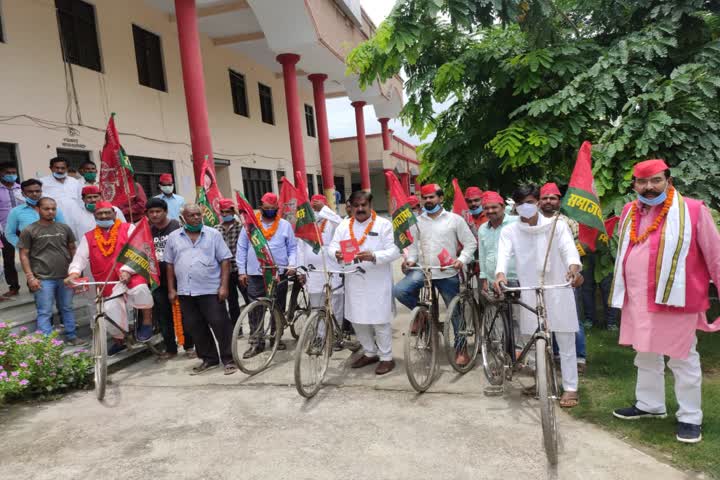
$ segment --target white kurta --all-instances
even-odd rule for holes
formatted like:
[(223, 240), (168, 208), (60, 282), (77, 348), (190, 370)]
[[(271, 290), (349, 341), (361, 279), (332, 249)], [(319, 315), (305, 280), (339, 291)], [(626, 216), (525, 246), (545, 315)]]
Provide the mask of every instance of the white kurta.
[[(367, 272), (363, 275), (353, 274), (345, 276), (345, 290), (346, 294), (345, 309), (345, 317), (351, 322), (361, 324), (380, 324), (392, 322), (393, 316), (393, 300), (392, 289), (393, 285), (392, 262), (402, 255), (394, 243), (392, 225), (390, 221), (381, 217), (377, 216), (374, 226), (360, 247), (360, 251), (369, 251), (375, 253), (376, 263), (362, 261), (358, 264)], [(330, 255), (335, 256), (336, 252), (340, 251), (340, 241), (350, 239), (349, 229), (350, 219), (345, 219), (337, 228), (329, 250)], [(369, 217), (365, 222), (355, 222), (354, 227), (355, 238), (360, 241), (366, 228), (371, 220)]]
[(82, 186), (79, 181), (69, 176), (65, 178), (64, 182), (60, 182), (51, 175), (39, 179), (42, 183), (42, 192), (43, 196), (52, 198), (56, 201), (58, 209), (62, 211), (66, 224), (72, 229), (74, 234), (77, 236), (79, 232), (79, 224), (78, 220), (85, 209), (81, 197)]
[[(307, 266), (312, 265), (318, 270), (341, 270), (334, 256), (329, 254), (329, 248), (336, 230), (342, 219), (328, 207), (324, 206), (322, 210), (316, 214), (319, 229), (323, 221), (327, 220), (324, 230), (322, 232), (322, 248), (318, 253), (314, 253), (311, 246), (307, 242), (301, 241), (298, 242), (298, 256), (297, 261), (299, 265)], [(323, 293), (323, 289), (325, 282), (325, 273), (321, 272), (308, 272), (306, 286), (310, 294)], [(342, 281), (338, 275), (333, 275), (331, 282), (332, 287), (335, 288), (341, 285)], [(341, 293), (341, 290), (337, 290), (333, 293)]]
[[(551, 233), (553, 220), (539, 215), (538, 224), (533, 227), (521, 222), (505, 226), (501, 233), (498, 248), (496, 273), (507, 273), (508, 264), (514, 255), (518, 281), (522, 287), (539, 286), (547, 246)], [(570, 265), (582, 265), (570, 229), (564, 221), (558, 219), (557, 226), (550, 253), (545, 278), (545, 284), (549, 285), (566, 283), (566, 274)], [(545, 299), (550, 330), (557, 332), (576, 332), (579, 328), (573, 288), (546, 290)], [(537, 316), (521, 307), (520, 328), (522, 334), (532, 334), (537, 327)], [(521, 297), (523, 302), (533, 307), (537, 304), (535, 291), (523, 291)]]

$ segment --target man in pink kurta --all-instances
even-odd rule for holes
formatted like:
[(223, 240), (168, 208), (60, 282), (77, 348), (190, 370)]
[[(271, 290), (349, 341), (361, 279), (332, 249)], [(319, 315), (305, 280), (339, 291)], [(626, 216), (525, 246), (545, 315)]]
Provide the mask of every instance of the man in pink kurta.
[(676, 416), (678, 421), (676, 439), (686, 443), (697, 443), (702, 437), (701, 383), (702, 379), (699, 355), (696, 349), (696, 330), (720, 331), (720, 322), (708, 324), (705, 313), (709, 306), (708, 290), (710, 277), (717, 285), (720, 281), (720, 235), (706, 206), (700, 201), (684, 197), (674, 189), (668, 166), (661, 159), (637, 163), (633, 172), (633, 183), (638, 199), (625, 206), (620, 224), (620, 239), (611, 299), (613, 307), (623, 308), (619, 344), (632, 346), (637, 352), (634, 364), (637, 368), (636, 402), (633, 406), (613, 411), (616, 417), (628, 420), (653, 417), (666, 418), (664, 382), (664, 356), (670, 357), (668, 364), (675, 377), (675, 392), (679, 406)]

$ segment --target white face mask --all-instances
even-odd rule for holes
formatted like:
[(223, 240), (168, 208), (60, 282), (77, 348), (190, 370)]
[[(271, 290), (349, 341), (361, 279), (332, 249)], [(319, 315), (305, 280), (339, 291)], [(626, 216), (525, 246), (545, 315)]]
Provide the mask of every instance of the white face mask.
[(174, 187), (174, 185), (162, 185), (164, 186), (160, 186), (160, 190), (164, 193), (168, 195), (172, 194)]
[(537, 204), (525, 203), (516, 206), (516, 210), (521, 217), (525, 219), (529, 219), (533, 217), (537, 214), (538, 210)]

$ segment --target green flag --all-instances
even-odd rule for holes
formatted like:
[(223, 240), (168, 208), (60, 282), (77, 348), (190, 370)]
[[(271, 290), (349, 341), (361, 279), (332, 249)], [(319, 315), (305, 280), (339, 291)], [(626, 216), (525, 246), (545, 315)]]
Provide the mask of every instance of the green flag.
[(202, 220), (204, 225), (209, 226), (214, 226), (219, 223), (219, 219), (216, 213), (208, 201), (204, 187), (198, 185), (197, 190), (197, 198), (196, 202), (201, 208), (203, 217)]

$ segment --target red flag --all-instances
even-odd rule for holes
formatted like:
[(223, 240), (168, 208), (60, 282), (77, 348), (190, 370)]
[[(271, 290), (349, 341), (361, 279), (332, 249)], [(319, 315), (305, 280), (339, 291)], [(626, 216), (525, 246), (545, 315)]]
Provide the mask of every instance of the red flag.
[[(202, 184), (197, 186), (198, 187), (202, 186), (205, 192), (205, 197), (207, 202), (212, 208), (218, 220), (220, 216), (220, 211), (219, 202), (222, 197), (222, 195), (218, 188), (214, 170), (208, 162), (208, 155), (206, 155), (201, 165), (201, 171), (202, 173), (201, 178)], [(199, 194), (197, 198), (201, 198)]]
[(296, 220), (296, 214), (299, 203), (298, 202), (298, 194), (295, 187), (284, 175), (281, 180), (279, 204), (280, 202), (280, 210), (279, 214), (295, 228)]
[(105, 137), (105, 143), (101, 155), (101, 162), (99, 183), (103, 199), (110, 202), (115, 206), (131, 204), (130, 199), (136, 196), (132, 166), (120, 142), (114, 119), (114, 112), (108, 122)]
[(407, 196), (394, 173), (391, 171), (386, 171), (385, 173), (389, 195), (389, 209), (392, 216), (392, 223), (395, 243), (401, 251), (413, 242), (413, 238), (410, 232), (410, 227), (417, 223), (416, 219), (408, 202)]
[(252, 246), (262, 270), (266, 287), (270, 284), (274, 275), (274, 270), (266, 267), (274, 267), (274, 261), (268, 244), (258, 224), (254, 211), (245, 198), (241, 193), (236, 191), (236, 198), (239, 214), (243, 217), (244, 229)]
[(322, 245), (322, 241), (319, 230), (316, 225), (314, 212), (311, 208), (304, 176), (301, 172), (296, 172), (296, 185), (295, 192), (297, 208), (295, 214), (295, 233), (296, 237), (302, 239), (308, 243), (313, 249), (317, 253)]
[(143, 216), (140, 221), (136, 224), (134, 230), (118, 255), (116, 262), (129, 266), (146, 280), (151, 289), (157, 288), (160, 283), (159, 267), (154, 246), (154, 242), (153, 238), (147, 217)]
[(461, 216), (469, 223), (472, 221), (468, 206), (465, 200), (463, 192), (459, 185), (457, 178), (453, 178), (452, 182), (454, 190), (453, 207), (453, 213), (457, 214)]

